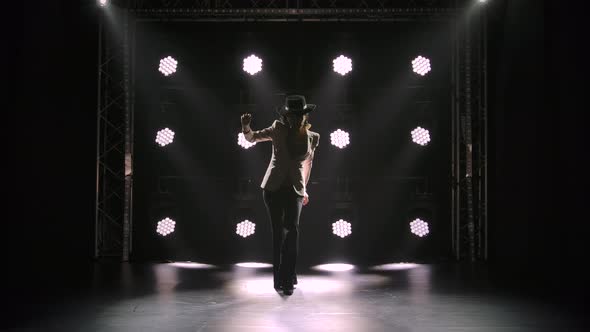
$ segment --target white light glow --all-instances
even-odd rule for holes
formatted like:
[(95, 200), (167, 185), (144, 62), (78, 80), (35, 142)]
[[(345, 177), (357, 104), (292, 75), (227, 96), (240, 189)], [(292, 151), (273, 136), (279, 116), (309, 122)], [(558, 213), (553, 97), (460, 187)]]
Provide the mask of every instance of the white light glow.
[(267, 268), (272, 267), (272, 264), (255, 262), (244, 262), (242, 263), (238, 263), (235, 265), (239, 267), (250, 268)]
[(243, 62), (243, 70), (250, 74), (250, 75), (254, 75), (262, 70), (262, 61), (261, 59), (254, 55), (250, 55), (250, 56), (244, 59)]
[[(269, 295), (269, 301), (276, 301), (277, 305), (281, 305), (281, 301), (280, 297), (276, 297), (276, 291), (272, 288), (273, 281), (272, 272), (271, 274), (262, 276), (257, 275), (249, 277), (231, 278), (224, 286), (231, 294), (239, 298), (249, 299), (263, 295)], [(334, 278), (334, 276), (314, 276), (316, 275), (305, 276), (299, 275), (299, 281), (296, 287), (301, 290), (307, 295), (327, 295), (331, 296), (336, 294), (341, 295), (349, 294), (353, 292), (355, 288), (365, 286), (366, 283), (360, 285), (356, 282), (351, 280), (345, 279)], [(236, 315), (232, 322), (238, 319), (248, 320), (249, 319), (256, 319), (257, 315)], [(264, 322), (255, 322), (254, 326), (268, 326), (269, 322), (267, 318), (259, 318), (264, 320)], [(374, 287), (383, 284), (383, 281), (372, 281), (365, 287)], [(275, 329), (267, 329), (274, 331), (287, 331), (283, 326), (273, 326)], [(313, 329), (320, 331), (323, 328)], [(342, 331), (351, 330), (349, 329), (343, 329)], [(249, 325), (253, 322), (248, 321)]]
[(236, 234), (237, 234), (245, 238), (255, 233), (255, 224), (248, 220), (245, 220), (237, 224), (236, 229)]
[(176, 262), (168, 263), (168, 265), (181, 268), (194, 269), (210, 269), (214, 268), (214, 265), (199, 263), (193, 262), (187, 261), (189, 262)]
[(427, 73), (431, 71), (431, 67), (430, 60), (427, 58), (420, 56), (419, 56), (412, 61), (412, 67), (414, 72), (422, 76), (426, 75)]
[(167, 145), (173, 142), (175, 133), (171, 130), (169, 128), (165, 128), (159, 131), (158, 130), (156, 137), (155, 142), (162, 146), (162, 147)]
[(413, 263), (407, 263), (401, 262), (403, 263), (394, 263), (379, 265), (372, 268), (372, 270), (383, 271), (407, 270), (415, 268), (420, 266), (419, 264)]
[(352, 60), (349, 58), (342, 55), (339, 56), (339, 57), (333, 60), (333, 70), (343, 76), (350, 72), (352, 69)]
[(245, 149), (248, 149), (253, 146), (256, 145), (256, 142), (252, 143), (246, 140), (244, 135), (243, 133), (239, 133), (238, 136), (238, 145)]
[(428, 130), (421, 127), (418, 127), (411, 131), (412, 141), (418, 144), (423, 146), (427, 145), (430, 141), (430, 134)]
[(170, 56), (168, 56), (160, 60), (159, 66), (159, 70), (163, 75), (168, 76), (176, 72), (177, 68), (178, 62), (177, 60)]
[(336, 272), (342, 272), (349, 271), (354, 269), (354, 265), (348, 264), (339, 263), (336, 263), (332, 264), (324, 264), (313, 267), (313, 269), (321, 271)]
[(165, 236), (175, 231), (175, 221), (169, 218), (166, 218), (158, 222), (156, 231), (160, 234), (160, 235)]
[(422, 237), (428, 234), (429, 230), (428, 223), (418, 218), (415, 218), (410, 224), (410, 229), (412, 233), (420, 237)]
[(101, 7), (105, 7), (107, 4), (107, 0), (99, 0), (98, 2)]
[(331, 144), (341, 149), (345, 147), (349, 144), (350, 144), (350, 137), (349, 133), (340, 129), (337, 129), (337, 130), (331, 133), (330, 136), (331, 140)]

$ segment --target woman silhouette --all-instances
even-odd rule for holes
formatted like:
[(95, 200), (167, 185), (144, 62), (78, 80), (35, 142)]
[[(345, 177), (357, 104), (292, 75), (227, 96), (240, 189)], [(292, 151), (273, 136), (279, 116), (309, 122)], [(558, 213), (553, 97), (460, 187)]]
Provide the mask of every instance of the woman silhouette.
[(253, 132), (250, 127), (252, 116), (248, 113), (241, 115), (242, 131), (246, 140), (252, 142), (272, 141), (272, 156), (261, 185), (264, 200), (272, 227), (273, 247), (273, 273), (274, 287), (277, 291), (282, 289), (284, 294), (291, 295), (297, 282), (296, 271), (296, 264), (298, 252), (299, 222), (302, 206), (307, 205), (309, 201), (309, 196), (307, 192), (307, 184), (310, 176), (314, 154), (319, 142), (320, 135), (310, 130), (309, 113), (315, 109), (316, 105), (306, 103), (304, 97), (300, 95), (291, 95), (286, 97), (284, 105), (280, 110), (281, 120), (275, 120), (270, 127)]

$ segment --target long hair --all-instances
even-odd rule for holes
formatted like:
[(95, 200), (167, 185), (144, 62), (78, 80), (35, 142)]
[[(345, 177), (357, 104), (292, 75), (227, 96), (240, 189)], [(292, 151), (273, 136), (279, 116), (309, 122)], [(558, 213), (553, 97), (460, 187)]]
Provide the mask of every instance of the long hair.
[[(311, 127), (312, 126), (309, 120), (309, 113), (303, 115), (304, 121), (304, 126), (306, 130), (309, 130)], [(279, 120), (280, 122), (286, 126), (288, 125), (288, 122), (285, 115), (280, 115)]]

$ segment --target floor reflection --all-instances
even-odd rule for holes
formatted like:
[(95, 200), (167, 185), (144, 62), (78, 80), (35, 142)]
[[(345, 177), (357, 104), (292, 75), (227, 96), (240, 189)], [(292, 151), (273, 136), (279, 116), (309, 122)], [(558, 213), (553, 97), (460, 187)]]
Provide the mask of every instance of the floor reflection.
[[(502, 295), (482, 287), (483, 283), (475, 279), (471, 268), (467, 271), (408, 263), (391, 263), (370, 267), (339, 268), (323, 270), (311, 269), (298, 271), (298, 286), (292, 296), (283, 296), (273, 289), (272, 269), (267, 266), (241, 267), (235, 265), (210, 267), (201, 263), (185, 262), (181, 264), (125, 264), (95, 265), (93, 273), (89, 274), (88, 289), (79, 289), (75, 298), (56, 297), (56, 303), (45, 303), (31, 312), (42, 312), (46, 308), (51, 307), (51, 315), (33, 317), (21, 323), (18, 330), (61, 331), (250, 331), (445, 331), (554, 331), (558, 330), (581, 331), (559, 308), (535, 305), (507, 294)], [(55, 285), (56, 292), (71, 285)]]

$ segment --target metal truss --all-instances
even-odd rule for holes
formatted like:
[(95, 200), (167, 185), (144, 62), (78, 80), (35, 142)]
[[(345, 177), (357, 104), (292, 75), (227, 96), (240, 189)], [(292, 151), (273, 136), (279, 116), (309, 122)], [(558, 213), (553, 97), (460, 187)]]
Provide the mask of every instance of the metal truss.
[(127, 8), (138, 19), (176, 21), (182, 20), (215, 21), (221, 20), (228, 21), (234, 20), (241, 21), (274, 20), (297, 21), (341, 21), (416, 20), (422, 18), (447, 20), (458, 9), (457, 0), (248, 0), (119, 0), (114, 3)]
[(126, 11), (113, 10), (112, 14), (118, 22), (122, 23), (123, 31), (119, 31), (117, 27), (104, 24), (102, 16), (100, 21), (98, 41), (99, 45), (98, 64), (97, 137), (97, 172), (95, 212), (95, 243), (94, 258), (117, 257), (127, 261), (129, 255), (131, 228), (131, 163), (130, 158), (132, 154), (131, 129), (131, 121), (129, 109), (129, 44), (127, 31), (128, 23), (128, 17)]
[(486, 77), (487, 71), (485, 16), (485, 11), (464, 17), (457, 21), (454, 60), (454, 84), (455, 88), (453, 110), (453, 166), (452, 224), (453, 228), (452, 237), (454, 255), (457, 260), (464, 260), (475, 261), (487, 259), (487, 97)]
[(308, 10), (319, 9), (377, 9), (400, 8), (457, 8), (457, 0), (138, 0), (124, 1), (120, 0), (116, 2), (120, 5), (128, 4), (128, 8), (133, 10), (152, 9), (262, 9), (304, 9)]
[(487, 123), (485, 15), (471, 15), (467, 22), (463, 7), (469, 1), (453, 0), (384, 0), (380, 1), (344, 0), (252, 0), (248, 1), (228, 0), (120, 0), (112, 3), (118, 9), (115, 20), (123, 25), (115, 32), (107, 32), (107, 24), (101, 23), (99, 37), (98, 92), (96, 229), (95, 246), (95, 258), (113, 256), (127, 260), (131, 251), (133, 168), (133, 85), (130, 59), (136, 22), (148, 20), (165, 21), (293, 21), (343, 21), (352, 20), (365, 21), (452, 20), (456, 22), (453, 58), (452, 157), (452, 246), (456, 260), (487, 260)]

